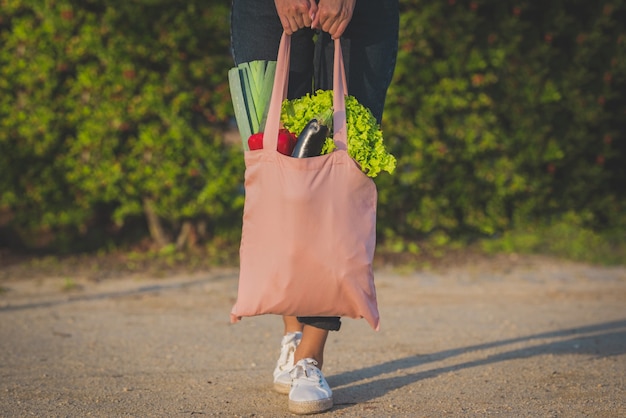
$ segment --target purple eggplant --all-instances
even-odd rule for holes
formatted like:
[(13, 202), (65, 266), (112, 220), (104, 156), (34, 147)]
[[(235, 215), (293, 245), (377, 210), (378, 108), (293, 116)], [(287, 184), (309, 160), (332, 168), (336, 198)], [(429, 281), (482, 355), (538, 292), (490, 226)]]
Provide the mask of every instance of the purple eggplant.
[(329, 110), (322, 115), (311, 119), (299, 135), (292, 153), (291, 156), (297, 158), (304, 158), (317, 156), (321, 155), (322, 149), (326, 139), (330, 133), (330, 127), (332, 119), (332, 110)]

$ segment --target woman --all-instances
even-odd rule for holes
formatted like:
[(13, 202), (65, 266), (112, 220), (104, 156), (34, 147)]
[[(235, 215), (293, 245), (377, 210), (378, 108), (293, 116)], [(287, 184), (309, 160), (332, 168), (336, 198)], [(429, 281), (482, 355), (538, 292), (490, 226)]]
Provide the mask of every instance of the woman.
[[(291, 36), (291, 51), (288, 98), (293, 99), (320, 89), (332, 89), (333, 69), (333, 39), (341, 39), (349, 93), (370, 110), (381, 123), (385, 98), (394, 70), (398, 44), (398, 0), (232, 0), (231, 37), (233, 58), (236, 64), (258, 60), (276, 60), (280, 39), (283, 31)], [(321, 371), (326, 340), (329, 331), (339, 331), (341, 324), (339, 317), (283, 317), (284, 333), (281, 343), (281, 353), (274, 371), (274, 388), (280, 392), (289, 393), (289, 411), (300, 414), (323, 412), (333, 406), (332, 392)]]

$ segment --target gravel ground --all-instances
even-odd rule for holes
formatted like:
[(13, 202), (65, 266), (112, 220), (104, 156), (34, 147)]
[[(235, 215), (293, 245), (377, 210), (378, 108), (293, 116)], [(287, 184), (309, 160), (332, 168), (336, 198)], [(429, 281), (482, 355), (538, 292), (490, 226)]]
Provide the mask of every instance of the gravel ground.
[[(402, 272), (380, 268), (376, 275), (382, 329), (376, 333), (362, 320), (344, 319), (342, 331), (329, 335), (324, 371), (334, 392), (335, 408), (321, 416), (360, 417), (432, 417), (455, 416), (552, 417), (626, 417), (626, 267), (604, 268), (537, 257), (469, 261), (454, 267)], [(246, 318), (238, 324), (229, 324), (229, 312), (236, 293), (237, 270), (215, 270), (202, 273), (155, 278), (132, 276), (98, 281), (52, 277), (32, 279), (5, 277), (0, 282), (0, 413), (4, 417), (173, 417), (182, 416), (267, 417), (289, 416), (286, 396), (271, 391), (271, 374), (279, 349), (282, 327), (280, 318), (273, 316)]]

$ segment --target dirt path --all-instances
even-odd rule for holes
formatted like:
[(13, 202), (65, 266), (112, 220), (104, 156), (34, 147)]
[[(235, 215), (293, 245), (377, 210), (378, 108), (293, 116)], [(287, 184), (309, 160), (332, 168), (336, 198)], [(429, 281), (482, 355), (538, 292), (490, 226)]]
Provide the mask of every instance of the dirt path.
[[(344, 320), (343, 329), (329, 338), (324, 369), (334, 393), (336, 407), (322, 416), (361, 417), (419, 417), (466, 416), (547, 417), (626, 417), (626, 268), (602, 268), (538, 258), (527, 258), (508, 261), (477, 262), (444, 270), (400, 273), (380, 270), (376, 275), (382, 321), (379, 333), (371, 330), (364, 320)], [(224, 416), (229, 417), (288, 417), (286, 396), (271, 392), (271, 372), (278, 353), (281, 327), (278, 317), (248, 318), (233, 326), (227, 322), (236, 287), (236, 271), (215, 271), (187, 276), (161, 278), (131, 278), (93, 282), (78, 280), (72, 291), (62, 278), (2, 281), (0, 299), (0, 417), (128, 417)]]

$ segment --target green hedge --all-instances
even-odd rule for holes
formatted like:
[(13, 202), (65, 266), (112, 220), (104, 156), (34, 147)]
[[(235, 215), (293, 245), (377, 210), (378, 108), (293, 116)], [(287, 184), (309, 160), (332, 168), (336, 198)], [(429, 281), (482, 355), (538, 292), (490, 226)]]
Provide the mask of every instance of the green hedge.
[[(94, 241), (97, 247), (130, 222), (142, 221), (158, 246), (191, 245), (200, 240), (237, 241), (241, 222), (243, 162), (238, 140), (231, 145), (223, 137), (232, 115), (226, 72), (232, 65), (229, 49), (229, 0), (191, 1), (0, 0), (0, 234), (16, 233), (27, 246), (85, 247), (96, 230), (105, 237)], [(509, 2), (498, 0), (401, 0), (401, 37), (396, 75), (388, 96), (383, 128), (390, 150), (399, 158), (396, 174), (379, 176), (379, 230), (382, 241), (404, 243), (426, 238), (442, 244), (454, 237), (491, 236), (531, 223), (576, 218), (584, 228), (626, 228), (626, 25), (626, 1), (595, 1)]]
[(405, 1), (402, 5), (400, 53), (395, 80), (387, 102), (384, 129), (399, 160), (397, 175), (381, 179), (381, 229), (386, 238), (402, 239), (433, 236), (441, 242), (458, 235), (488, 236), (535, 222), (555, 220), (570, 212), (579, 213), (594, 229), (625, 224), (626, 162), (626, 5), (624, 1), (597, 1), (505, 2), (498, 0), (468, 1)]
[(116, 230), (133, 218), (145, 216), (153, 238), (161, 246), (171, 243), (179, 236), (179, 246), (199, 236), (236, 232), (242, 202), (240, 188), (243, 166), (238, 150), (224, 143), (221, 128), (231, 115), (230, 98), (225, 74), (231, 63), (229, 53), (228, 2), (185, 1), (181, 2), (159, 0), (135, 2), (117, 1), (24, 1), (2, 0), (0, 10), (0, 84), (0, 210), (29, 245), (46, 244), (44, 237), (76, 240), (103, 222)]

